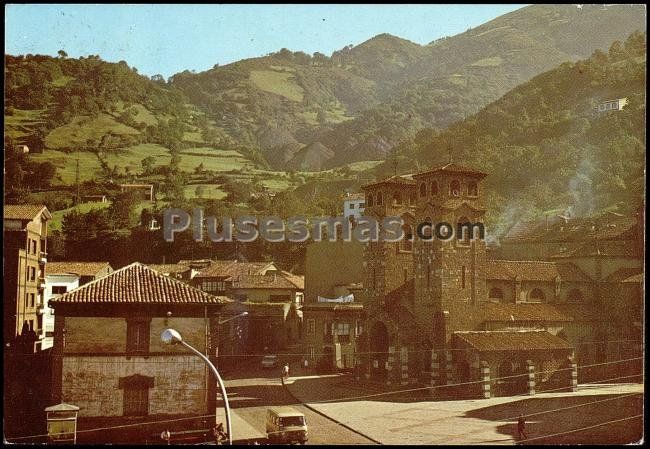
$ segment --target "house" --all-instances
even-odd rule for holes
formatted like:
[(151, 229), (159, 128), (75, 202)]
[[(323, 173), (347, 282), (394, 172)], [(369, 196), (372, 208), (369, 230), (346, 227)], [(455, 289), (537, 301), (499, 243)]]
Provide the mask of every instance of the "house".
[(358, 337), (362, 334), (364, 318), (363, 300), (364, 260), (364, 252), (363, 245), (356, 241), (349, 242), (339, 241), (331, 241), (311, 242), (307, 247), (306, 255), (305, 302), (302, 308), (303, 318), (303, 353), (307, 354), (311, 365), (320, 370), (345, 369), (354, 368), (354, 355)]
[(23, 336), (24, 350), (30, 353), (40, 349), (40, 341), (43, 336), (43, 326), (42, 317), (39, 313), (39, 307), (44, 303), (45, 269), (47, 258), (47, 230), (51, 214), (44, 205), (5, 205), (3, 227), (3, 257), (4, 261), (3, 282), (4, 343), (6, 348), (15, 348), (19, 336)]
[(176, 279), (188, 282), (199, 272), (188, 265), (178, 263), (180, 264), (149, 264), (148, 267), (165, 275), (170, 276)]
[(601, 113), (613, 111), (618, 111), (622, 110), (624, 106), (628, 105), (628, 99), (625, 97), (616, 99), (606, 100), (598, 104), (594, 108), (594, 113)]
[[(235, 260), (213, 260), (191, 280), (191, 284), (208, 293), (228, 296), (240, 304), (240, 310), (249, 312), (243, 331), (246, 349), (253, 352), (278, 350), (297, 346), (301, 338), (302, 313), (300, 307), (303, 301), (304, 278), (278, 269), (273, 262), (242, 262)], [(239, 326), (239, 323), (232, 323), (230, 327)], [(191, 263), (186, 260), (179, 263)]]
[(154, 188), (153, 184), (119, 184), (121, 192), (130, 191), (135, 191), (140, 195), (142, 199), (147, 200), (152, 202), (155, 200), (154, 193)]
[(348, 193), (344, 196), (343, 203), (343, 215), (345, 218), (352, 217), (357, 220), (361, 218), (363, 214), (365, 207), (365, 196), (362, 194), (354, 194)]
[(108, 262), (49, 262), (47, 265), (47, 272), (45, 278), (45, 302), (39, 307), (39, 311), (42, 315), (44, 336), (41, 348), (46, 349), (52, 347), (53, 343), (54, 325), (54, 309), (49, 308), (49, 301), (54, 298), (87, 283), (111, 273), (113, 270)]
[[(164, 346), (159, 336), (165, 328), (173, 328), (179, 331), (187, 342), (214, 359), (213, 338), (218, 317), (230, 300), (224, 297), (211, 295), (136, 262), (52, 299), (49, 304), (55, 309), (55, 323), (53, 357), (52, 403), (69, 403), (79, 407), (79, 430), (101, 426), (111, 427), (140, 422), (213, 414), (216, 405), (216, 383), (202, 360), (181, 346)], [(172, 424), (166, 423), (154, 428), (121, 429), (110, 436), (103, 434), (100, 442), (141, 444), (151, 432), (177, 428), (185, 429), (192, 428), (192, 419)]]

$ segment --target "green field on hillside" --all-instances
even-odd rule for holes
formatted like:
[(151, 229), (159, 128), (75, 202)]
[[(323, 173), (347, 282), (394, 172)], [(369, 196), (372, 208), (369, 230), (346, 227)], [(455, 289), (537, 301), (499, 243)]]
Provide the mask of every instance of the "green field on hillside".
[(106, 208), (110, 206), (110, 202), (103, 203), (101, 202), (90, 202), (86, 203), (82, 203), (67, 209), (52, 212), (52, 218), (48, 224), (48, 230), (51, 231), (57, 230), (61, 230), (64, 216), (73, 211), (76, 211), (82, 213), (86, 213), (94, 209), (102, 209)]
[(57, 172), (52, 184), (56, 186), (59, 185), (74, 185), (76, 178), (76, 165), (77, 157), (79, 160), (79, 177), (80, 181), (89, 180), (95, 178), (100, 172), (101, 167), (96, 155), (89, 152), (79, 152), (65, 153), (61, 151), (53, 150), (45, 150), (45, 153), (35, 154), (30, 154), (30, 158), (36, 161), (41, 162), (49, 161), (57, 167)]
[(66, 149), (85, 146), (88, 140), (92, 140), (96, 142), (100, 142), (103, 136), (110, 133), (117, 135), (138, 135), (139, 131), (131, 127), (121, 124), (108, 114), (102, 113), (96, 117), (82, 116), (75, 117), (70, 123), (54, 129), (47, 135), (44, 142), (46, 147), (52, 149)]
[(260, 89), (275, 94), (283, 96), (288, 99), (297, 102), (302, 102), (304, 94), (303, 88), (295, 82), (294, 73), (281, 72), (270, 70), (253, 70), (250, 74), (250, 80)]
[(4, 128), (7, 135), (14, 139), (20, 140), (20, 138), (31, 134), (31, 131), (34, 126), (44, 123), (42, 116), (45, 111), (43, 110), (29, 110), (13, 109), (13, 114), (4, 116), (5, 124)]

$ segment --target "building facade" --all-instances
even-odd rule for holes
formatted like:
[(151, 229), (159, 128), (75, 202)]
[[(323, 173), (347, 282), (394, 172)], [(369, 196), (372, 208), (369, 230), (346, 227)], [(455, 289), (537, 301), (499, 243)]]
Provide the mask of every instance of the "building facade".
[(347, 193), (343, 200), (343, 216), (346, 218), (352, 217), (357, 220), (363, 215), (365, 208), (365, 198), (363, 194), (351, 194)]
[(4, 336), (5, 348), (15, 346), (17, 336), (24, 335), (25, 349), (31, 352), (40, 349), (40, 341), (43, 336), (43, 324), (39, 309), (44, 303), (45, 269), (47, 258), (47, 228), (51, 215), (44, 205), (5, 205), (4, 210), (3, 232), (4, 244), (3, 252), (4, 314)]

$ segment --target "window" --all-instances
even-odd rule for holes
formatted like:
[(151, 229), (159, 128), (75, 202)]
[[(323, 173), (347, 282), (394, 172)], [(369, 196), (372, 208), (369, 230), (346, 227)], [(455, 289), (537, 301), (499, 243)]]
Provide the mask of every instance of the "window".
[(545, 298), (545, 296), (542, 290), (538, 288), (534, 288), (529, 294), (529, 301), (534, 302), (543, 302)]
[(462, 266), (461, 275), (461, 287), (463, 290), (466, 286), (466, 267), (464, 266)]
[(408, 269), (406, 268), (405, 267), (403, 271), (404, 277), (403, 281), (405, 284), (408, 280)]
[(354, 203), (350, 203), (349, 206), (350, 209), (355, 209), (355, 205)]
[(470, 245), (473, 236), (472, 234), (474, 230), (471, 225), (470, 221), (467, 217), (463, 216), (458, 219), (458, 230), (459, 234), (457, 237), (457, 243), (463, 245)]
[(478, 186), (476, 182), (474, 181), (470, 181), (468, 184), (468, 195), (470, 196), (474, 196), (474, 197), (478, 196)]
[(367, 203), (369, 207), (372, 207), (374, 204), (374, 199), (372, 194), (369, 194), (367, 199)]
[(355, 335), (358, 336), (362, 334), (363, 332), (363, 324), (358, 320), (356, 320), (355, 325)]
[(32, 331), (34, 330), (34, 322), (33, 320), (29, 320), (29, 330)]
[(430, 186), (431, 196), (437, 195), (439, 192), (438, 183), (435, 181), (433, 181)]
[(29, 267), (30, 271), (30, 278), (29, 276), (30, 281), (35, 281), (36, 279), (36, 272), (35, 267)]
[(402, 203), (401, 194), (398, 192), (397, 192), (393, 194), (393, 204), (396, 205), (401, 205)]
[(149, 321), (139, 320), (129, 320), (127, 323), (127, 344), (126, 351), (129, 353), (145, 353), (149, 351), (149, 339), (150, 335), (149, 328)]
[(359, 210), (360, 209), (364, 208), (365, 204), (364, 202), (360, 202), (358, 205)]
[(34, 293), (30, 293), (29, 296), (29, 307), (34, 307), (35, 305), (35, 295)]
[(383, 205), (383, 196), (381, 192), (378, 192), (377, 195), (377, 205), (379, 206)]
[(67, 292), (67, 287), (65, 286), (53, 286), (52, 289), (52, 294), (63, 294)]
[(31, 242), (32, 250), (32, 254), (36, 254), (37, 250), (37, 242), (36, 240), (32, 240)]
[(315, 320), (313, 319), (309, 319), (307, 320), (308, 328), (308, 334), (312, 334), (312, 336), (315, 332)]
[(456, 180), (455, 180), (450, 183), (450, 195), (453, 196), (458, 197), (460, 196), (461, 192), (460, 182)]
[(309, 349), (309, 354), (311, 359), (313, 359), (315, 356), (315, 350), (313, 346), (310, 346)]
[(426, 197), (427, 195), (427, 187), (425, 183), (422, 183), (420, 186), (420, 196), (422, 197)]
[(499, 288), (494, 287), (496, 288), (491, 288), (489, 291), (489, 298), (497, 300), (502, 301), (504, 297), (503, 291)]
[(337, 326), (336, 332), (337, 336), (337, 340), (342, 343), (348, 343), (350, 340), (350, 324), (348, 323), (338, 323)]
[(149, 414), (149, 389), (153, 387), (153, 382), (154, 378), (136, 374), (131, 376), (119, 379), (118, 385), (123, 391), (123, 416), (144, 416)]
[(203, 281), (201, 285), (202, 285), (201, 289), (207, 292), (224, 292), (226, 289), (226, 285), (225, 281)]

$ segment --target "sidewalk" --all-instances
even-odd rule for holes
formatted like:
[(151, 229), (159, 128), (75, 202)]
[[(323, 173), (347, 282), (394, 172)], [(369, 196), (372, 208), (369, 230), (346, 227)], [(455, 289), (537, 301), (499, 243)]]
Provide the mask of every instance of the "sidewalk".
[[(515, 444), (516, 417), (521, 413), (532, 416), (527, 420), (528, 437), (532, 438), (559, 433), (643, 413), (643, 384), (580, 385), (578, 392), (542, 393), (536, 395), (448, 401), (432, 401), (426, 390), (399, 395), (371, 396), (380, 392), (381, 385), (355, 381), (350, 375), (290, 377), (286, 382), (287, 388), (297, 399), (323, 414), (384, 444)], [(571, 434), (565, 438), (573, 438), (578, 442), (595, 442), (614, 441), (631, 442), (642, 432), (642, 423), (624, 422), (612, 432), (613, 426), (602, 428), (608, 432), (604, 436), (601, 428), (591, 433), (598, 438), (584, 432)], [(389, 390), (418, 388), (415, 386), (395, 387)], [(593, 405), (580, 405), (595, 401), (602, 401)], [(630, 395), (619, 399), (621, 394)], [(551, 413), (540, 413), (559, 409)]]

